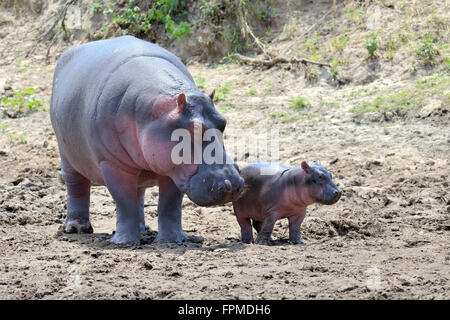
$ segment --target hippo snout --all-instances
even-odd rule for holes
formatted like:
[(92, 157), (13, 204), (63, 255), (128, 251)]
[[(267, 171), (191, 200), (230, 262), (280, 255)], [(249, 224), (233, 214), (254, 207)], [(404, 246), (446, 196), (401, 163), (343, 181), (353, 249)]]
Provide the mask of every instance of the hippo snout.
[(244, 181), (241, 176), (239, 179), (233, 184), (227, 179), (224, 180), (223, 184), (224, 188), (223, 186), (224, 191), (230, 194), (238, 194), (238, 195), (242, 192), (244, 185)]
[(232, 193), (232, 186), (231, 182), (227, 179), (225, 179), (224, 182), (224, 184), (226, 192), (230, 193), (231, 191)]
[(331, 193), (332, 197), (330, 199), (323, 201), (323, 204), (330, 205), (335, 204), (340, 198), (342, 194), (342, 191), (336, 188)]
[(244, 180), (239, 174), (237, 167), (233, 163), (232, 165), (210, 166), (201, 167), (197, 173), (190, 178), (188, 190), (186, 190), (186, 193), (191, 200), (195, 203), (202, 206), (212, 206), (234, 201), (240, 196), (244, 188)]

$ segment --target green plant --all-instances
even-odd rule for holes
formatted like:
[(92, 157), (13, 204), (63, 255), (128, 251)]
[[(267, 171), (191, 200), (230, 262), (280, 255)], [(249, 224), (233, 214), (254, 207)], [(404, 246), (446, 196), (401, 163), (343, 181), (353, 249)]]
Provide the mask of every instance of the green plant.
[(11, 144), (13, 141), (13, 136), (10, 132), (8, 135), (8, 137)]
[(286, 34), (288, 38), (292, 37), (292, 36), (295, 32), (297, 30), (298, 22), (298, 18), (296, 18), (296, 19), (284, 25), (282, 29), (285, 34)]
[(93, 2), (91, 5), (91, 10), (95, 13), (93, 14), (98, 14), (102, 12), (103, 11), (103, 7), (102, 3), (98, 2)]
[[(146, 35), (152, 39), (156, 39), (156, 35), (154, 32), (153, 24), (158, 25), (163, 25), (165, 29), (167, 36), (171, 39), (181, 40), (190, 32), (190, 25), (187, 21), (182, 21), (178, 24), (174, 22), (179, 19), (187, 13), (185, 12), (186, 1), (178, 0), (156, 0), (152, 2), (151, 7), (146, 11), (139, 7), (137, 0), (129, 0), (124, 7), (114, 14), (112, 21), (121, 29), (123, 34)], [(148, 5), (148, 2), (142, 1), (143, 5)]]
[(347, 36), (345, 34), (345, 36), (338, 38), (334, 38), (332, 41), (331, 45), (337, 49), (342, 51), (345, 47), (346, 44), (348, 40)]
[(376, 50), (377, 50), (379, 46), (379, 42), (376, 34), (374, 33), (372, 33), (369, 37), (365, 39), (366, 43), (366, 48), (368, 52), (369, 56), (369, 58), (374, 58), (376, 55)]
[(19, 139), (20, 143), (25, 144), (27, 143), (27, 140), (24, 134), (20, 134), (22, 135), (19, 135)]
[(431, 38), (432, 37), (429, 37), (422, 39), (420, 46), (416, 51), (416, 55), (421, 59), (422, 59), (423, 63), (425, 66), (433, 64), (435, 57), (439, 55), (440, 53), (436, 45), (435, 44), (435, 39)]
[(13, 97), (5, 97), (1, 100), (1, 104), (17, 109), (22, 112), (35, 112), (42, 108), (42, 102), (36, 99), (34, 94), (37, 90), (33, 88), (29, 88), (24, 90), (18, 90), (13, 92)]
[(170, 39), (174, 38), (178, 40), (182, 40), (188, 34), (190, 30), (190, 26), (189, 23), (184, 21), (177, 25), (176, 25), (172, 19), (168, 14), (165, 18), (165, 27), (167, 32)]
[(345, 13), (345, 14), (347, 17), (348, 18), (354, 22), (358, 22), (364, 14), (364, 13), (363, 9), (359, 8), (353, 8), (355, 9), (349, 8)]
[(289, 106), (299, 110), (303, 109), (310, 106), (310, 102), (305, 97), (301, 96), (295, 96), (297, 97), (293, 97), (289, 104)]
[(331, 73), (333, 77), (336, 77), (339, 73), (337, 69), (338, 66), (341, 65), (338, 59), (335, 58), (331, 60), (330, 65), (330, 73)]
[(306, 76), (307, 80), (312, 81), (317, 80), (319, 76), (318, 70), (316, 69), (312, 69), (311, 71), (307, 72)]
[(275, 122), (280, 123), (288, 123), (297, 120), (297, 116), (293, 115), (290, 114), (284, 111), (271, 111), (269, 115), (271, 118), (275, 120)]
[(407, 110), (415, 107), (419, 107), (424, 105), (425, 101), (423, 94), (414, 88), (406, 88), (403, 90), (399, 90), (385, 95), (384, 92), (380, 92), (372, 101), (361, 101), (358, 105), (354, 106), (349, 110), (352, 112), (358, 113), (373, 112), (379, 112), (389, 110), (396, 110), (403, 109)]
[(224, 86), (225, 87), (218, 87), (216, 90), (217, 93), (227, 94), (232, 90), (228, 87)]
[(205, 77), (194, 77), (195, 83), (198, 88), (203, 88), (205, 87), (205, 83), (206, 81)]
[(316, 34), (316, 35), (310, 38), (306, 39), (302, 46), (300, 48), (300, 52), (303, 53), (307, 53), (316, 54), (320, 47), (321, 39), (320, 35)]
[(2, 131), (3, 134), (6, 130), (7, 126), (5, 125), (1, 125), (0, 127)]
[(216, 89), (214, 98), (214, 102), (224, 101), (226, 100), (226, 96), (231, 90), (230, 88), (225, 86), (226, 87), (219, 87)]
[(267, 1), (263, 1), (263, 6), (260, 7), (256, 9), (256, 15), (268, 28), (272, 25), (274, 20), (275, 14), (272, 8), (273, 1), (268, 1), (272, 3), (269, 3), (265, 5), (264, 6), (264, 2), (269, 2)]
[(397, 41), (396, 41), (390, 37), (388, 37), (388, 38), (386, 41), (386, 48), (387, 52), (386, 57), (388, 59), (393, 59), (394, 52), (396, 51), (398, 46)]
[(252, 88), (250, 88), (245, 94), (245, 95), (250, 96), (255, 96), (256, 94), (256, 90)]

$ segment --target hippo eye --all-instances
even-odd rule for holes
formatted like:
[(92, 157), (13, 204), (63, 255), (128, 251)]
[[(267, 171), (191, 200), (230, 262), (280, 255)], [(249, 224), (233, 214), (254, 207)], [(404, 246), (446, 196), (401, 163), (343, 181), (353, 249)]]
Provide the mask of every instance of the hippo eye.
[(319, 177), (320, 180), (324, 180), (325, 178), (325, 177), (322, 173)]

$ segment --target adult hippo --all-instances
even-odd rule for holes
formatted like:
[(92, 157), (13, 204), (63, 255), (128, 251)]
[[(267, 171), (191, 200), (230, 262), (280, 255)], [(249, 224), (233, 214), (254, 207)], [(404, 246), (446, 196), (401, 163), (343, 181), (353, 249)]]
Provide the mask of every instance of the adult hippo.
[[(64, 53), (58, 61), (54, 76), (50, 111), (51, 121), (57, 138), (61, 160), (61, 173), (67, 188), (67, 216), (64, 223), (64, 232), (93, 232), (89, 217), (90, 185), (106, 185), (115, 201), (117, 212), (116, 231), (110, 241), (117, 243), (139, 243), (141, 230), (145, 229), (144, 212), (144, 194), (147, 187), (159, 185), (158, 218), (158, 233), (155, 242), (181, 242), (188, 239), (182, 230), (181, 217), (181, 204), (184, 193), (195, 203), (202, 206), (216, 205), (235, 200), (243, 190), (243, 181), (236, 166), (223, 151), (223, 160), (210, 164), (203, 162), (174, 163), (171, 156), (172, 150), (179, 141), (173, 141), (172, 134), (176, 129), (185, 129), (192, 134), (210, 129), (225, 130), (226, 120), (213, 106), (214, 91), (210, 96), (200, 93), (187, 69), (177, 57), (159, 46), (130, 36), (92, 42), (71, 49)], [(205, 143), (200, 141), (200, 148), (205, 148)]]

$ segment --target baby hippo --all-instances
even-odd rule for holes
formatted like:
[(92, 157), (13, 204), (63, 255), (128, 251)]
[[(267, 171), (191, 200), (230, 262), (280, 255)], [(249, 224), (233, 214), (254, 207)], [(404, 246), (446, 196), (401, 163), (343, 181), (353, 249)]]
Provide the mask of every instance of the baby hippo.
[(255, 243), (268, 245), (273, 239), (271, 235), (276, 221), (283, 218), (288, 218), (289, 224), (289, 241), (294, 244), (302, 244), (300, 233), (300, 226), (306, 214), (306, 207), (314, 203), (330, 205), (336, 203), (340, 198), (342, 193), (333, 182), (331, 174), (317, 162), (308, 164), (304, 160), (299, 167), (290, 168), (282, 165), (267, 163), (260, 163), (250, 164), (241, 170), (241, 175), (245, 181), (245, 188), (247, 189), (239, 199), (233, 202), (234, 211), (241, 229), (242, 242), (253, 243), (252, 225), (258, 233)]

